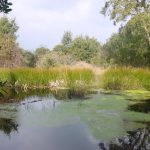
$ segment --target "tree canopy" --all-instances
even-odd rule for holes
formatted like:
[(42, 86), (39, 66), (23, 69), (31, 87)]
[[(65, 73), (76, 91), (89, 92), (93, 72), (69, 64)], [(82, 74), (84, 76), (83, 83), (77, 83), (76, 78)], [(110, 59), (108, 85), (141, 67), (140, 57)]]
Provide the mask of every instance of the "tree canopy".
[(110, 19), (115, 21), (116, 22), (125, 21), (130, 17), (132, 17), (140, 13), (150, 13), (150, 1), (148, 0), (108, 0), (105, 2), (105, 6), (103, 7), (101, 12), (102, 14), (110, 16)]
[(5, 17), (1, 17), (3, 18), (0, 18), (0, 66), (3, 67), (11, 67), (21, 65), (21, 61), (22, 57), (21, 51), (16, 41), (17, 36), (16, 35), (17, 29), (18, 31), (18, 26), (16, 25), (15, 20), (9, 20), (9, 19)]
[(61, 41), (64, 46), (67, 47), (72, 43), (72, 32), (70, 31), (66, 31), (63, 36), (62, 41)]
[(107, 42), (104, 46), (103, 49), (103, 53), (105, 57), (106, 60), (110, 63), (121, 65), (142, 66), (150, 66), (150, 1), (148, 0), (106, 0), (105, 5), (102, 9), (101, 13), (104, 15), (108, 15), (109, 16), (111, 20), (113, 20), (115, 24), (120, 22), (124, 22), (124, 25), (120, 26), (119, 33), (114, 34)]
[(35, 56), (32, 52), (26, 50), (22, 50), (23, 58), (23, 65), (27, 67), (35, 67), (35, 61), (36, 63)]
[(0, 35), (5, 35), (10, 36), (14, 38), (17, 38), (16, 32), (17, 32), (19, 28), (16, 23), (15, 20), (15, 19), (10, 20), (6, 17), (2, 17), (0, 20)]
[(143, 29), (142, 24), (138, 19), (134, 18), (138, 16), (135, 16), (129, 21), (128, 22), (125, 26), (120, 29), (119, 33), (114, 34), (107, 42), (104, 46), (103, 49), (103, 50), (105, 54), (105, 58), (103, 58), (110, 62), (108, 63), (113, 63), (119, 65), (125, 65), (129, 66), (130, 65), (135, 67), (142, 66), (150, 66), (150, 51), (149, 42), (146, 35), (144, 28)]

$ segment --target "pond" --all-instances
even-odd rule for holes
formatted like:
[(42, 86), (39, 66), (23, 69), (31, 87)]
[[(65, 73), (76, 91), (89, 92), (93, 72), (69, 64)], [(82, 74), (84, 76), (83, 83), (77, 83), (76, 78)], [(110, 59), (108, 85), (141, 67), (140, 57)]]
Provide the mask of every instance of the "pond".
[[(146, 104), (146, 111), (144, 111), (145, 102), (149, 104), (149, 100), (143, 100), (144, 98), (148, 99), (149, 94), (148, 92), (148, 96), (140, 97), (142, 95), (136, 96), (131, 96), (133, 95), (118, 92), (110, 93), (92, 92), (85, 97), (80, 98), (68, 95), (68, 92), (64, 91), (52, 93), (50, 92), (38, 92), (26, 93), (23, 95), (19, 93), (12, 99), (16, 102), (10, 103), (0, 103), (0, 150), (100, 150), (99, 143), (102, 142), (109, 143), (113, 138), (125, 136), (129, 131), (133, 131), (139, 128), (143, 128), (150, 125), (150, 111)], [(139, 109), (141, 105), (142, 109)]]

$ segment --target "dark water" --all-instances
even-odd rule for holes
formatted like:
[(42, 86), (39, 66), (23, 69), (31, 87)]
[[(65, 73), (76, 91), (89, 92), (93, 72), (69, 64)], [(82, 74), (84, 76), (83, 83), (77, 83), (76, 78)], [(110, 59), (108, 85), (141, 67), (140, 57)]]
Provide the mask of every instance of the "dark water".
[(14, 99), (17, 101), (14, 103), (6, 103), (0, 104), (0, 150), (100, 150), (99, 144), (101, 141), (108, 143), (114, 138), (119, 137), (126, 135), (128, 131), (133, 131), (139, 128), (143, 128), (149, 126), (150, 118), (149, 113), (132, 109), (128, 109), (130, 106), (133, 107), (133, 105), (138, 105), (139, 102), (135, 103), (127, 101), (125, 95), (107, 94), (98, 93), (96, 94), (91, 94), (85, 97), (79, 98), (72, 96), (66, 92), (62, 91), (57, 93), (53, 93), (36, 91), (36, 92), (27, 93), (24, 95), (19, 93), (15, 95)]
[(133, 104), (128, 107), (129, 110), (135, 111), (139, 112), (148, 113), (150, 112), (150, 100), (149, 99), (138, 103)]

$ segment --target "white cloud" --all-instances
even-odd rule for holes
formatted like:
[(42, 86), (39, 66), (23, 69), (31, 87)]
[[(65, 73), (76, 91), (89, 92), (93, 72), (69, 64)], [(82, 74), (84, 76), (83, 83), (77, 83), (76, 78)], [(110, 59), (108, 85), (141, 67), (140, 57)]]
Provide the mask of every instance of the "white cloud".
[(86, 0), (60, 0), (46, 0), (21, 0), (15, 1), (17, 0), (12, 0), (13, 4), (13, 10), (10, 15), (17, 18), (16, 20), (20, 28), (18, 33), (20, 38), (18, 40), (23, 48), (34, 49), (42, 44), (51, 48), (60, 41), (62, 35), (65, 30), (72, 30), (75, 35), (83, 33), (84, 34), (88, 34), (92, 36), (96, 36), (100, 40), (106, 39), (112, 32), (116, 30), (110, 23), (108, 20), (104, 20), (104, 17), (100, 16), (99, 12), (103, 2), (100, 0)]

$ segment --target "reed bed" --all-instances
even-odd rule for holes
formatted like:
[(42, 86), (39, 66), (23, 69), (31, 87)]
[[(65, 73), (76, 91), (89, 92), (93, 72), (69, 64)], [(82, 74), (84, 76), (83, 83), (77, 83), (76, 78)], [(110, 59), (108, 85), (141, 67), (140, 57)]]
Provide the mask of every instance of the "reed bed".
[(84, 91), (86, 91), (91, 88), (100, 88), (108, 90), (150, 90), (150, 69), (146, 68), (141, 68), (121, 67), (111, 68), (107, 69), (100, 74), (97, 74), (92, 68), (72, 67), (64, 66), (62, 67), (56, 67), (47, 69), (31, 68), (26, 68), (4, 69), (0, 69), (0, 81), (8, 81), (8, 83), (10, 83), (15, 86), (24, 87), (33, 89), (34, 88), (65, 88), (69, 89), (73, 92), (76, 93)]
[(12, 84), (15, 85), (22, 87), (26, 85), (27, 88), (33, 88), (46, 87), (61, 87), (73, 89), (79, 89), (77, 88), (83, 89), (88, 87), (91, 86), (94, 79), (94, 74), (92, 70), (91, 69), (83, 68), (60, 67), (56, 67), (54, 68), (45, 69), (31, 68), (25, 68), (5, 69), (0, 69), (0, 80), (3, 81), (7, 81)]
[(119, 67), (117, 68), (111, 68), (106, 70), (103, 75), (99, 78), (100, 82), (100, 86), (105, 89), (110, 90), (150, 90), (150, 69), (146, 68), (129, 68), (125, 67), (119, 68)]

